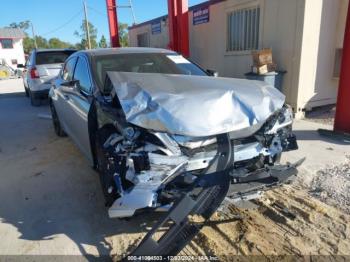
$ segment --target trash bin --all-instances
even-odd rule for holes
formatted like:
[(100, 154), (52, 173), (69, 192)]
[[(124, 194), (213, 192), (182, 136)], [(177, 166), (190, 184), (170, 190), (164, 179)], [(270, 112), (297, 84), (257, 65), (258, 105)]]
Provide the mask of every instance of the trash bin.
[(276, 71), (274, 72), (270, 72), (262, 75), (251, 72), (245, 74), (246, 78), (250, 80), (254, 80), (263, 81), (273, 86), (279, 90), (280, 91), (282, 91), (283, 78), (286, 71)]

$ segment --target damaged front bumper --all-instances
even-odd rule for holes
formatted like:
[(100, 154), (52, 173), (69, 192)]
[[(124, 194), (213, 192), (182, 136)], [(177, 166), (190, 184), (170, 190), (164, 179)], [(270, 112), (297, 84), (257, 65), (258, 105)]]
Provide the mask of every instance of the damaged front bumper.
[[(213, 144), (206, 145), (205, 150), (190, 150), (184, 154), (183, 149), (169, 136), (163, 133), (153, 133), (163, 143), (164, 147), (157, 146), (149, 143), (144, 144), (140, 147), (134, 146), (131, 153), (126, 153), (125, 147), (131, 146), (129, 142), (124, 147), (122, 143), (115, 147), (114, 142), (121, 142), (122, 138), (113, 136), (105, 143), (107, 147), (109, 142), (115, 149), (113, 153), (117, 152), (113, 162), (121, 163), (126, 162), (125, 168), (117, 167), (114, 176), (119, 196), (109, 208), (109, 217), (130, 217), (140, 210), (149, 209), (161, 209), (165, 205), (170, 205), (178, 196), (180, 191), (190, 187), (194, 182), (207, 174), (214, 174), (218, 172), (228, 173), (230, 180), (230, 190), (229, 196), (235, 199), (252, 197), (261, 191), (283, 183), (287, 181), (286, 176), (290, 178), (297, 173), (296, 169), (297, 165), (286, 166), (276, 165), (276, 160), (283, 151), (293, 150), (297, 148), (296, 138), (290, 133), (286, 134), (282, 132), (278, 135), (272, 135), (268, 147), (257, 139), (245, 141), (231, 139), (230, 134), (218, 135), (215, 140), (211, 139)], [(126, 190), (121, 184), (122, 176), (134, 185)], [(168, 203), (164, 203), (163, 199), (169, 199)], [(124, 174), (119, 170), (125, 170)]]

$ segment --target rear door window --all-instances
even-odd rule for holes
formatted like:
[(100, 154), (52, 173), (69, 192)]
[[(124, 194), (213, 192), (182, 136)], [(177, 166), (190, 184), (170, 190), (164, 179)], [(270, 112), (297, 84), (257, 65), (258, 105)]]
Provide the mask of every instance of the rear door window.
[(74, 57), (70, 59), (66, 62), (66, 63), (64, 67), (62, 72), (62, 76), (63, 80), (68, 81), (74, 80), (73, 79), (73, 75), (75, 66), (77, 59), (78, 58)]
[(56, 51), (54, 52), (38, 52), (36, 55), (36, 65), (53, 64), (61, 64), (65, 62), (65, 60), (75, 51)]

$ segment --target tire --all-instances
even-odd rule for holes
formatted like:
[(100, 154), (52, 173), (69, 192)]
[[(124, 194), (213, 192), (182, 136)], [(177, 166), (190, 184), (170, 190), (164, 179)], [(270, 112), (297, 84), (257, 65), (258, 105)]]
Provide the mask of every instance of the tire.
[(41, 102), (40, 99), (39, 99), (29, 90), (30, 101), (32, 106), (36, 107), (40, 106)]
[(105, 200), (105, 206), (110, 207), (119, 196), (117, 192), (114, 189), (112, 192), (108, 192), (111, 185), (114, 185), (113, 170), (107, 169), (109, 161), (105, 151), (103, 145), (105, 141), (113, 132), (107, 129), (103, 129), (96, 133), (95, 146), (96, 168), (97, 174), (98, 172), (103, 193)]
[(29, 93), (28, 89), (24, 86), (25, 92), (25, 96), (28, 97), (29, 97)]
[(52, 102), (50, 102), (50, 106), (52, 117), (53, 125), (55, 132), (58, 137), (63, 137), (67, 136), (63, 129), (62, 128), (56, 111), (54, 106)]

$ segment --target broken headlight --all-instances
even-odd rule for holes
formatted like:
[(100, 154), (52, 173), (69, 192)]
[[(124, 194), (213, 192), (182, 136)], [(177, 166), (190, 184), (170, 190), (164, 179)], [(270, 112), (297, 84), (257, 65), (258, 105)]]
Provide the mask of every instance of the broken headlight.
[(292, 108), (288, 105), (284, 105), (284, 107), (267, 122), (264, 127), (264, 133), (267, 134), (274, 134), (281, 129), (288, 126), (292, 125), (293, 121), (293, 112)]

